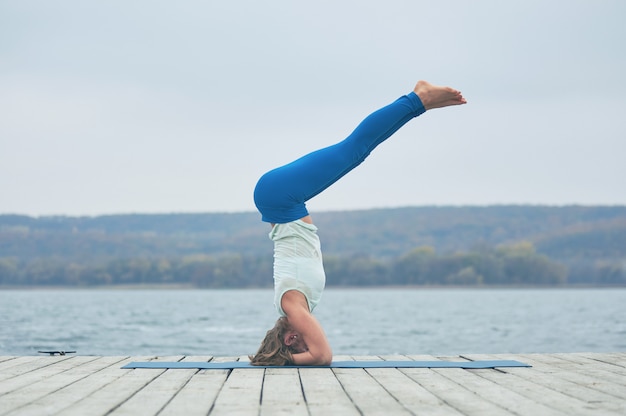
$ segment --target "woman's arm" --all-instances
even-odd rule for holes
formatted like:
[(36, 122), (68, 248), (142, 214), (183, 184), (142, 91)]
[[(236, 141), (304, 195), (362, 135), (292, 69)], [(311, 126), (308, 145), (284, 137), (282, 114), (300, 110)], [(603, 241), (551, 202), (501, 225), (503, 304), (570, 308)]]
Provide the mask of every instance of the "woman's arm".
[(286, 315), (290, 325), (295, 331), (299, 333), (308, 349), (306, 352), (292, 354), (295, 365), (329, 365), (332, 360), (332, 351), (325, 334), (320, 324), (317, 320), (309, 311), (308, 304), (304, 295), (300, 292), (291, 290), (285, 293), (281, 300), (281, 306)]

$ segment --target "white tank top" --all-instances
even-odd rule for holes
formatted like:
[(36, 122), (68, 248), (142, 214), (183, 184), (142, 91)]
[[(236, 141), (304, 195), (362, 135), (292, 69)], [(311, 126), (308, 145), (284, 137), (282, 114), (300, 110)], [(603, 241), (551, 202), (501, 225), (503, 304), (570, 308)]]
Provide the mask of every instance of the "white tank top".
[(275, 294), (274, 303), (279, 315), (286, 316), (281, 306), (282, 295), (289, 290), (297, 290), (304, 294), (311, 312), (320, 301), (325, 284), (325, 275), (322, 258), (321, 248), (316, 226), (297, 219), (296, 221), (275, 225), (269, 235), (274, 242), (274, 282)]

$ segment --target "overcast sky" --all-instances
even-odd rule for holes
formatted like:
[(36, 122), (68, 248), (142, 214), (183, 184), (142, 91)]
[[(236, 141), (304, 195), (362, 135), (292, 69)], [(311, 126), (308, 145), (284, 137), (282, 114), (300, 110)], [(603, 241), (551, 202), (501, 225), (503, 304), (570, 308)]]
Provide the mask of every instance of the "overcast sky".
[(310, 211), (427, 205), (543, 204), (626, 204), (626, 1), (455, 1), (379, 0), (298, 2), (293, 0), (253, 1), (64, 1), (0, 0), (0, 212), (34, 215), (87, 215), (138, 213), (254, 211), (252, 192), (258, 176), (303, 154), (343, 139), (367, 114), (409, 92), (419, 78), (460, 89), (469, 105), (433, 111), (416, 118), (380, 147), (359, 168), (307, 204)]

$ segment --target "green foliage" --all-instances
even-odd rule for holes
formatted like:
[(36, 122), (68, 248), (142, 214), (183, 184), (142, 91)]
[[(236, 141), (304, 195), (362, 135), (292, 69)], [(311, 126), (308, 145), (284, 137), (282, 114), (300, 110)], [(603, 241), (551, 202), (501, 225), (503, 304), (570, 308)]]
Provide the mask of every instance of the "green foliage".
[[(419, 247), (393, 260), (383, 261), (367, 256), (338, 257), (330, 256), (325, 259), (328, 286), (417, 285), (478, 285), (489, 284), (508, 285), (558, 285), (566, 283), (564, 267), (535, 252), (531, 244), (524, 244), (474, 252), (438, 255), (431, 247)], [(53, 260), (36, 260), (20, 265), (9, 259), (0, 259), (0, 278), (4, 285), (69, 285), (76, 286), (157, 284), (172, 283), (208, 288), (255, 287), (271, 287), (272, 264), (271, 258), (247, 257), (240, 255), (225, 255), (217, 257), (206, 255), (194, 255), (179, 258), (163, 259), (138, 258), (113, 260), (104, 264), (94, 266), (71, 263), (64, 264)], [(618, 284), (626, 282), (624, 272), (605, 264), (602, 277), (597, 283)]]
[[(626, 285), (626, 207), (589, 207), (493, 206), (489, 207), (421, 207), (321, 213), (314, 215), (323, 245), (328, 286), (409, 285), (552, 285), (571, 284)], [(92, 217), (31, 217), (15, 215), (0, 215), (0, 285), (58, 285), (85, 286), (119, 284), (181, 284), (199, 287), (270, 287), (272, 283), (272, 244), (267, 237), (269, 226), (260, 222), (257, 213), (193, 214), (123, 215)]]

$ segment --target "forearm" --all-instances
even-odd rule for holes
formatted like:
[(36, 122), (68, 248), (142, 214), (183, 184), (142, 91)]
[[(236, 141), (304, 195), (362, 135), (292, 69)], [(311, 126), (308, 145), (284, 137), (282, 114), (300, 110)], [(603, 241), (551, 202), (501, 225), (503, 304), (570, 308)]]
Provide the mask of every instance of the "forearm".
[(292, 354), (294, 364), (299, 365), (308, 366), (306, 365), (317, 366), (315, 365), (324, 366), (329, 365), (332, 361), (332, 352), (329, 347), (328, 351), (320, 352), (316, 353), (318, 354), (313, 354), (309, 351), (301, 353)]
[[(306, 299), (302, 293), (297, 291), (292, 290), (285, 293), (282, 299), (282, 307), (287, 315), (288, 322), (295, 332), (294, 337), (299, 336), (304, 343), (304, 348), (297, 350), (303, 352), (292, 353), (293, 362), (297, 365), (328, 365), (332, 360), (332, 350), (324, 332), (320, 324), (309, 311)], [(289, 339), (285, 340), (286, 345), (292, 345)]]

